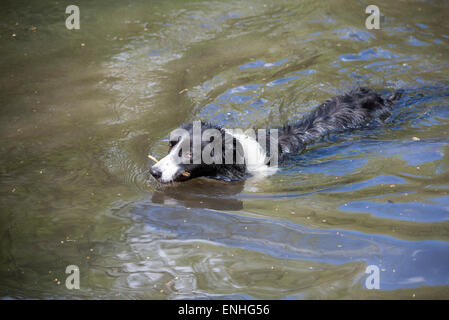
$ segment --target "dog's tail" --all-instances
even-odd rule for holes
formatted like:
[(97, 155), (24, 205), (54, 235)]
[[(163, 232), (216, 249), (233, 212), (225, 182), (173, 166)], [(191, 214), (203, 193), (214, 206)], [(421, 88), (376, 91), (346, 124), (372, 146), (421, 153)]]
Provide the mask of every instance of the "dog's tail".
[(306, 145), (330, 133), (359, 128), (375, 119), (389, 117), (392, 104), (400, 98), (402, 92), (396, 92), (387, 98), (383, 97), (371, 89), (362, 87), (353, 90), (344, 95), (335, 97), (325, 102), (319, 106), (297, 123), (284, 127), (279, 136), (279, 150), (282, 156), (290, 153), (294, 153), (302, 151)]

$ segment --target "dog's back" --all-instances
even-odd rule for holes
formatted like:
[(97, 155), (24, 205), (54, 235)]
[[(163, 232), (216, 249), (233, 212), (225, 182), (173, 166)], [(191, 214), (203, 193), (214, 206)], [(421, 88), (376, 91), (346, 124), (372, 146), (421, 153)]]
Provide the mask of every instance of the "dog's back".
[(362, 87), (353, 90), (343, 95), (332, 98), (320, 105), (298, 122), (287, 126), (283, 128), (279, 136), (280, 151), (282, 156), (295, 152), (301, 151), (308, 144), (330, 133), (359, 128), (368, 123), (374, 119), (389, 117), (392, 103), (400, 97), (399, 92), (386, 99), (371, 89)]

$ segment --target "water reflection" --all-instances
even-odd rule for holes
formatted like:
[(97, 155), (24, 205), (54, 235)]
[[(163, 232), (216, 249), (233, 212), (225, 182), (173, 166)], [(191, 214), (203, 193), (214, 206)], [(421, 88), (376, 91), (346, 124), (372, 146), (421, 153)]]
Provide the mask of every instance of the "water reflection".
[[(389, 290), (413, 286), (417, 284), (434, 285), (448, 284), (447, 275), (449, 271), (449, 244), (444, 241), (422, 241), (418, 242), (398, 240), (392, 237), (377, 235), (369, 235), (350, 231), (330, 229), (324, 230), (308, 228), (285, 221), (274, 219), (260, 219), (206, 209), (191, 211), (187, 211), (181, 207), (172, 207), (168, 210), (164, 207), (141, 205), (132, 212), (139, 217), (139, 221), (158, 233), (169, 234), (169, 241), (180, 243), (187, 241), (193, 241), (197, 243), (207, 242), (213, 252), (223, 246), (227, 248), (237, 248), (269, 255), (281, 260), (290, 259), (304, 262), (311, 261), (328, 264), (339, 265), (356, 261), (378, 266), (382, 271), (382, 283), (384, 289)], [(433, 270), (430, 274), (423, 270)]]
[(166, 187), (161, 191), (158, 190), (152, 193), (152, 202), (163, 205), (172, 206), (181, 206), (189, 209), (194, 208), (204, 208), (216, 210), (234, 211), (243, 209), (243, 202), (233, 196), (239, 194), (244, 189), (244, 182), (237, 182), (229, 183), (211, 179), (199, 178), (184, 183)]

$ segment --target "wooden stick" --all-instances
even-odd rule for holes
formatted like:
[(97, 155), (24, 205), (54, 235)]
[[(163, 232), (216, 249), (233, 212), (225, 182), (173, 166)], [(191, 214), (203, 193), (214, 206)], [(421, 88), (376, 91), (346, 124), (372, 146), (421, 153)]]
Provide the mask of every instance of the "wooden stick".
[[(148, 155), (148, 159), (149, 158), (155, 162), (157, 163), (158, 161), (154, 156), (150, 155)], [(186, 171), (182, 173), (183, 176), (188, 177), (190, 176), (190, 173)]]
[(148, 159), (149, 158), (155, 162), (157, 163), (158, 161), (154, 156), (150, 155), (148, 155)]

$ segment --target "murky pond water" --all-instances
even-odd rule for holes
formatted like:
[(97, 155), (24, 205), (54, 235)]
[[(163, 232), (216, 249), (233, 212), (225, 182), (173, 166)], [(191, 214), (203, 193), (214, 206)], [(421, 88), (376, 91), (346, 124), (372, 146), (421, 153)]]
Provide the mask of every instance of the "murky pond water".
[[(78, 1), (81, 13), (81, 30), (66, 30), (65, 25), (67, 1), (3, 1), (1, 5), (0, 144), (0, 297), (7, 298), (339, 298), (449, 298), (449, 21), (449, 2), (439, 1), (378, 1), (382, 16), (380, 31), (365, 29), (365, 4), (361, 1), (103, 1)], [(201, 118), (228, 127), (242, 128), (272, 126), (300, 118), (323, 100), (359, 85), (366, 85), (382, 91), (405, 90), (390, 119), (382, 125), (330, 137), (308, 148), (307, 152), (288, 160), (274, 176), (242, 183), (229, 183), (200, 179), (160, 190), (148, 177), (149, 153), (161, 158), (167, 151), (167, 134), (183, 123)], [(80, 290), (68, 290), (65, 286), (67, 265), (78, 265), (81, 279)], [(366, 269), (370, 265), (379, 266), (381, 290), (366, 290)]]

